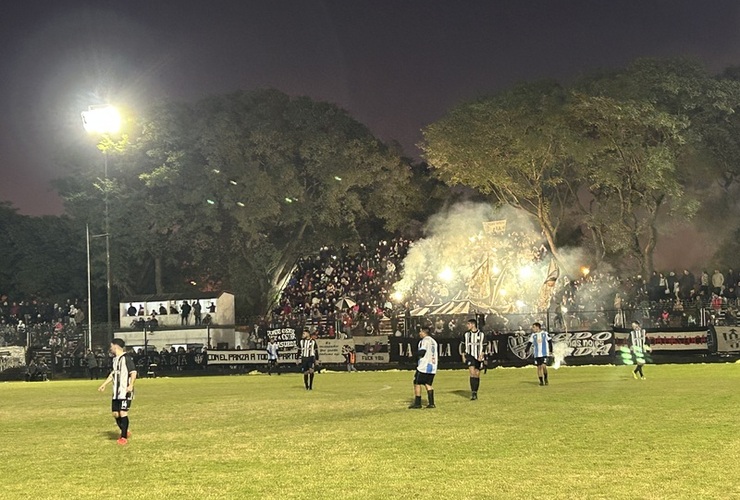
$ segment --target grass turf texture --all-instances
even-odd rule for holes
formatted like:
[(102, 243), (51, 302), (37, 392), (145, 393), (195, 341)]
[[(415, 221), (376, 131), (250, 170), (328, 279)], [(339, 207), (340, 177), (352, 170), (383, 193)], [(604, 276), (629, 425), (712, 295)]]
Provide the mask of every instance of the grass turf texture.
[(410, 410), (412, 372), (318, 373), (314, 392), (306, 392), (298, 374), (145, 379), (137, 382), (137, 397), (130, 415), (133, 436), (125, 448), (114, 443), (118, 430), (110, 413), (110, 392), (97, 393), (98, 380), (0, 384), (0, 499), (31, 498), (362, 498), (740, 498), (740, 480), (736, 479), (740, 460), (740, 368), (739, 364), (646, 366), (647, 381), (633, 380), (629, 367), (568, 367), (550, 371), (551, 386), (538, 387), (534, 368), (492, 370), (482, 378), (479, 401), (469, 401), (468, 371), (441, 371), (434, 382), (438, 409)]

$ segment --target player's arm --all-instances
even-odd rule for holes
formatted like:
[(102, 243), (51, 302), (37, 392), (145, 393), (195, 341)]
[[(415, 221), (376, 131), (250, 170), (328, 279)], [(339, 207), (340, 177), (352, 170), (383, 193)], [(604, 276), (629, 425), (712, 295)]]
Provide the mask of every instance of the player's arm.
[(113, 376), (113, 372), (112, 370), (104, 382), (99, 386), (98, 391), (102, 392), (108, 384), (112, 382)]
[(551, 337), (548, 332), (547, 339), (549, 352), (552, 356), (553, 350), (553, 342), (552, 337)]
[(484, 355), (484, 337), (482, 333), (483, 332), (481, 332), (479, 344), (479, 352), (478, 361), (483, 361), (485, 356)]
[(126, 356), (126, 364), (128, 372), (129, 372), (130, 382), (126, 389), (126, 392), (129, 393), (133, 392), (134, 383), (137, 377), (137, 373), (135, 365), (133, 360), (131, 356)]

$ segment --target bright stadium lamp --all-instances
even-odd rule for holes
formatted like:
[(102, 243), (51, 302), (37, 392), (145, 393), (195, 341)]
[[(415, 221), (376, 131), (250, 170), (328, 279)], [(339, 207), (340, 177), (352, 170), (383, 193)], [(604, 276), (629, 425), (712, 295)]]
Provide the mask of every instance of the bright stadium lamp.
[(86, 131), (90, 133), (101, 134), (113, 134), (119, 132), (121, 125), (121, 115), (115, 107), (107, 105), (101, 106), (90, 106), (88, 110), (81, 113), (82, 117), (83, 125)]

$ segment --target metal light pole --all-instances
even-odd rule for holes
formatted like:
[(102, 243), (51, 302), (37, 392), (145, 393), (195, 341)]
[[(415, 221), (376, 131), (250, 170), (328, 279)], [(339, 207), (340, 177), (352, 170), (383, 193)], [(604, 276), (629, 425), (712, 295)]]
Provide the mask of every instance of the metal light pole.
[[(102, 106), (90, 106), (88, 110), (82, 112), (82, 119), (84, 128), (87, 132), (105, 136), (116, 133), (120, 130), (121, 118), (116, 108), (108, 105)], [(105, 183), (104, 198), (104, 227), (106, 242), (106, 279), (107, 301), (107, 328), (108, 340), (112, 340), (113, 336), (112, 315), (112, 295), (111, 284), (112, 280), (110, 260), (110, 231), (109, 208), (108, 179), (108, 156), (107, 149), (104, 149), (104, 179)]]
[(86, 224), (86, 238), (87, 260), (87, 283), (88, 305), (88, 310), (87, 314), (88, 318), (88, 348), (92, 350), (92, 310), (91, 277), (91, 270), (90, 247), (90, 240), (89, 225)]

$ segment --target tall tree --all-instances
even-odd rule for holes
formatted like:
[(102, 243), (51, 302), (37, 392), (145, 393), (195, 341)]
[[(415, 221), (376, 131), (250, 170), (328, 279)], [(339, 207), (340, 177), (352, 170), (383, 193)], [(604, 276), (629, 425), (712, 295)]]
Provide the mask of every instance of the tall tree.
[(559, 258), (558, 229), (566, 217), (578, 188), (570, 152), (573, 139), (568, 133), (566, 107), (568, 94), (560, 85), (550, 82), (521, 85), (492, 97), (461, 105), (451, 111), (448, 115), (424, 129), (424, 140), (421, 145), (425, 157), (443, 180), (451, 185), (464, 185), (490, 195), (499, 203), (508, 205), (533, 215), (538, 221), (553, 254)]

